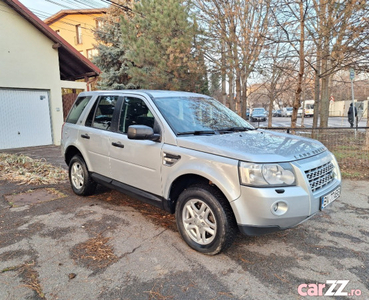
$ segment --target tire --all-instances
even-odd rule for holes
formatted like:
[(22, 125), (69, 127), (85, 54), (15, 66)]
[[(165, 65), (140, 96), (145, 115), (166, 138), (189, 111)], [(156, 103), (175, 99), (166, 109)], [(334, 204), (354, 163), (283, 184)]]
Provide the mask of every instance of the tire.
[(176, 221), (178, 229), (182, 237), (191, 248), (199, 252), (209, 255), (215, 255), (231, 246), (237, 234), (237, 230), (236, 221), (232, 210), (228, 202), (218, 190), (208, 185), (194, 185), (183, 191), (179, 197), (176, 206)]
[(90, 195), (94, 193), (97, 185), (91, 178), (84, 160), (81, 156), (75, 155), (71, 160), (69, 166), (69, 178), (72, 189), (74, 193), (78, 195), (85, 196)]

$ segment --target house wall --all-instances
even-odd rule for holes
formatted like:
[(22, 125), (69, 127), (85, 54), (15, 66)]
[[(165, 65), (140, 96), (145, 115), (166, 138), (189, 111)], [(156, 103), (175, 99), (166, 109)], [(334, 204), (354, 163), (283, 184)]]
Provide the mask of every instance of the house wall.
[[(63, 38), (75, 48), (82, 54), (86, 57), (89, 58), (87, 54), (87, 50), (94, 49), (94, 45), (96, 42), (93, 31), (96, 30), (96, 19), (105, 15), (101, 13), (100, 14), (97, 13), (93, 14), (69, 14), (63, 17), (49, 25), (55, 31), (59, 30), (58, 34)], [(76, 34), (76, 27), (74, 26), (81, 24), (82, 36), (82, 43), (80, 44), (77, 43)]]
[(53, 42), (43, 34), (5, 3), (0, 0), (1, 7), (0, 16), (0, 88), (13, 89), (47, 90), (49, 94), (51, 123), (53, 140), (54, 144), (59, 145), (61, 136), (61, 127), (63, 123), (62, 101), (61, 88), (73, 88), (86, 89), (86, 83), (67, 82), (60, 80), (60, 76), (58, 54), (58, 50), (52, 48)]

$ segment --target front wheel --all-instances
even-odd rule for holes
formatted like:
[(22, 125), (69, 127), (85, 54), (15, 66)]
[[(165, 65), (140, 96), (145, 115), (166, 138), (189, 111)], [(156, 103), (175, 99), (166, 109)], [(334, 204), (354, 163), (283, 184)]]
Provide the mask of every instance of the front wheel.
[(96, 188), (96, 184), (91, 178), (84, 160), (81, 156), (75, 155), (71, 160), (69, 166), (69, 177), (72, 189), (78, 195), (86, 196), (87, 195), (93, 194)]
[(178, 229), (182, 237), (190, 247), (202, 253), (210, 255), (214, 255), (228, 248), (232, 243), (237, 233), (237, 228), (235, 219), (230, 205), (221, 193), (213, 187), (205, 185), (195, 185), (182, 192), (178, 199), (176, 207), (176, 220)]

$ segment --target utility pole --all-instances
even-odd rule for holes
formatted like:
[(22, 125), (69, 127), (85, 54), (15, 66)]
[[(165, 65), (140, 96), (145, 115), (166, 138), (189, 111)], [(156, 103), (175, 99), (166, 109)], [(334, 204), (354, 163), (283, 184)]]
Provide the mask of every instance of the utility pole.
[[(356, 128), (358, 124), (357, 123), (357, 118), (355, 117), (355, 113), (354, 96), (354, 90), (353, 81), (355, 76), (355, 72), (354, 69), (351, 68), (350, 71), (351, 88), (352, 92), (352, 112), (354, 119), (356, 122)], [(356, 129), (355, 131), (355, 138), (356, 136)]]

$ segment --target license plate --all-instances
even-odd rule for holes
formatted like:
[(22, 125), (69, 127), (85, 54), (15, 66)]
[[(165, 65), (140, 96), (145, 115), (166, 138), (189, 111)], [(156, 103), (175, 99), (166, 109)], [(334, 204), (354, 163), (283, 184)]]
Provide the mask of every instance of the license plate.
[(328, 194), (322, 197), (321, 198), (321, 204), (320, 208), (321, 210), (323, 209), (338, 198), (339, 198), (341, 189), (341, 187), (339, 187), (335, 189), (335, 190)]

